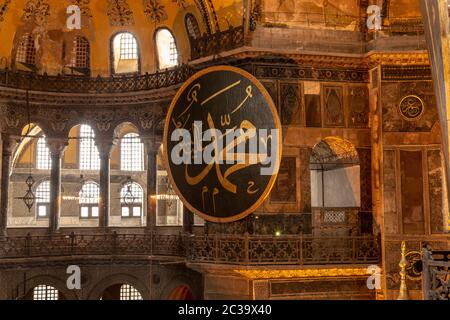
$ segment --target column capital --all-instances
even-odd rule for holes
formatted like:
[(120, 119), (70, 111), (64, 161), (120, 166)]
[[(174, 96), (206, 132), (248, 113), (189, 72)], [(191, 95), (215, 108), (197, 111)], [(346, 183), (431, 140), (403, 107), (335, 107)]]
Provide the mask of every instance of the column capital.
[(46, 137), (46, 142), (49, 150), (52, 156), (60, 156), (68, 145), (68, 140), (67, 138), (53, 137)]
[(144, 145), (146, 150), (147, 150), (147, 153), (158, 153), (160, 146), (161, 148), (162, 140), (162, 136), (152, 135), (150, 136), (141, 136), (141, 140)]
[(117, 144), (117, 138), (112, 138), (100, 137), (95, 139), (95, 144), (97, 147), (99, 154), (100, 158), (106, 158), (104, 157), (110, 158), (113, 146)]

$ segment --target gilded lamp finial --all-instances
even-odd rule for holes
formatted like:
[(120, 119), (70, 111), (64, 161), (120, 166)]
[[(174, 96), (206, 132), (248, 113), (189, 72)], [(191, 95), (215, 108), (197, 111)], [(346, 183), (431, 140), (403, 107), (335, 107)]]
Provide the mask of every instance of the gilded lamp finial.
[(406, 268), (408, 263), (406, 259), (406, 246), (405, 241), (402, 241), (401, 248), (401, 259), (399, 264), (400, 268), (400, 281), (401, 279), (399, 294), (397, 300), (409, 300), (409, 296), (407, 287), (406, 282)]

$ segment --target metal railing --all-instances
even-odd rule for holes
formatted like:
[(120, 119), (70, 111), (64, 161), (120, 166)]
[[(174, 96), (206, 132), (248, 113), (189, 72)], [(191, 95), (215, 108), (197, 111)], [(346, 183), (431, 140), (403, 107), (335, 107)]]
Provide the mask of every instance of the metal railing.
[(219, 32), (209, 35), (205, 35), (196, 39), (190, 38), (191, 47), (191, 61), (199, 58), (217, 54), (221, 52), (227, 51), (241, 47), (245, 45), (244, 26), (239, 26), (237, 27), (231, 27), (227, 30)]
[(112, 233), (96, 234), (77, 234), (34, 236), (29, 234), (25, 236), (9, 237), (0, 238), (0, 259), (5, 258), (36, 257), (44, 257), (74, 255), (150, 255), (175, 256), (185, 256), (183, 244), (180, 235), (143, 234), (119, 234), (113, 231)]
[(188, 65), (182, 65), (176, 68), (150, 74), (138, 75), (139, 74), (108, 77), (89, 77), (58, 75), (54, 76), (43, 74), (44, 75), (29, 72), (17, 71), (12, 71), (8, 69), (0, 70), (0, 87), (8, 87), (18, 89), (28, 89), (36, 91), (40, 91), (66, 93), (122, 93), (138, 91), (146, 91), (168, 87), (180, 84), (187, 80), (194, 72)]
[(187, 251), (188, 260), (195, 262), (203, 262), (227, 264), (259, 265), (288, 264), (343, 264), (376, 263), (378, 259), (378, 244), (375, 237), (334, 237), (320, 238), (309, 236), (225, 236), (200, 236), (192, 238)]
[(429, 248), (422, 248), (422, 284), (423, 296), (425, 300), (450, 300), (450, 251), (433, 251)]
[(344, 237), (322, 238), (307, 236), (264, 236), (198, 235), (194, 236), (180, 235), (166, 235), (154, 233), (142, 234), (119, 234), (115, 232), (100, 234), (65, 234), (38, 236), (31, 235), (0, 238), (0, 260), (10, 258), (67, 256), (78, 255), (144, 255), (185, 257), (189, 262), (205, 263), (255, 265), (294, 264), (359, 264), (376, 263), (378, 259), (378, 243), (375, 237)]

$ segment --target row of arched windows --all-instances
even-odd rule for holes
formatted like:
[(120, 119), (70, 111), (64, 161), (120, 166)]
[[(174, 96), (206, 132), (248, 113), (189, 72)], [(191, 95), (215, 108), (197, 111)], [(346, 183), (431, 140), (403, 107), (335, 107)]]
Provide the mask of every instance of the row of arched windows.
[[(126, 171), (144, 171), (144, 166), (143, 160), (144, 154), (144, 147), (137, 133), (127, 133), (121, 139), (120, 158), (121, 170)], [(94, 132), (89, 125), (80, 125), (79, 148), (79, 170), (100, 170), (100, 159), (98, 150), (94, 139), (95, 137)], [(36, 153), (36, 168), (42, 170), (51, 170), (51, 162), (50, 153), (46, 143), (45, 136), (40, 136), (37, 142)]]
[[(124, 73), (132, 73), (139, 72), (139, 63), (140, 53), (137, 39), (131, 32), (121, 32), (113, 36), (111, 43), (111, 52), (112, 72), (117, 74)], [(177, 66), (180, 62), (180, 58), (175, 39), (171, 31), (166, 28), (159, 28), (155, 34), (156, 53), (158, 58), (158, 69), (165, 69)], [(84, 73), (90, 69), (90, 42), (84, 37), (80, 36), (76, 36), (73, 41), (70, 52), (70, 64), (65, 66), (73, 71)], [(16, 54), (16, 63), (20, 63), (26, 67), (31, 68), (36, 65), (36, 50), (35, 37), (31, 34), (27, 33), (21, 37)], [(197, 21), (193, 15), (188, 13), (185, 18), (185, 25), (189, 40), (200, 38), (201, 35)], [(64, 43), (63, 50), (63, 56), (66, 57), (66, 45)]]
[[(69, 143), (71, 149), (67, 156), (68, 164), (66, 174), (73, 177), (67, 180), (68, 185), (72, 184), (75, 176), (80, 176), (80, 181), (75, 193), (69, 193), (62, 197), (62, 200), (73, 201), (78, 201), (78, 213), (72, 211), (72, 215), (77, 214), (81, 219), (98, 218), (99, 214), (99, 201), (100, 189), (92, 175), (100, 170), (100, 158), (95, 139), (95, 131), (87, 124), (82, 124), (76, 130), (76, 135), (70, 136), (69, 140), (76, 139), (77, 143), (73, 144)], [(144, 193), (145, 185), (136, 182), (136, 178), (146, 170), (144, 163), (144, 146), (138, 133), (131, 131), (128, 127), (120, 136), (117, 156), (119, 164), (117, 168), (120, 172), (114, 172), (118, 180), (127, 181), (121, 185), (116, 196), (112, 195), (111, 198), (120, 199), (120, 214), (121, 218), (132, 217), (138, 218), (144, 216)], [(163, 226), (177, 226), (182, 225), (183, 213), (183, 206), (181, 201), (176, 195), (170, 184), (167, 174), (165, 169), (158, 167), (152, 169), (157, 171), (156, 192), (156, 224)], [(34, 144), (29, 151), (21, 151), (23, 155), (29, 154), (30, 172), (33, 166), (31, 157), (34, 153), (34, 166), (37, 175), (46, 175), (51, 168), (52, 164), (51, 158), (45, 135), (36, 133), (37, 137)], [(48, 218), (50, 213), (50, 182), (48, 178), (42, 179), (35, 190), (36, 201), (35, 206), (35, 217), (39, 219)], [(18, 157), (21, 161), (17, 168), (24, 168), (28, 160)], [(195, 215), (194, 224), (200, 225), (204, 222)], [(77, 209), (71, 205), (67, 205), (68, 210)], [(40, 128), (36, 127), (36, 132), (42, 132)], [(84, 174), (92, 177), (84, 179)]]
[[(131, 181), (123, 185), (120, 191), (121, 213), (121, 217), (141, 217), (144, 195), (143, 189), (138, 183)], [(98, 184), (92, 181), (88, 181), (83, 184), (79, 193), (80, 218), (97, 218), (99, 210), (98, 206), (100, 193)], [(49, 216), (50, 196), (50, 180), (45, 180), (40, 183), (36, 189), (36, 214), (38, 218), (45, 218)]]
[[(39, 285), (32, 289), (32, 300), (61, 300), (65, 299), (64, 295), (55, 288), (55, 287), (47, 285)], [(141, 300), (143, 299), (141, 294), (136, 288), (131, 285), (127, 284), (121, 284), (119, 288), (118, 295), (119, 300)], [(108, 290), (111, 291), (111, 289), (107, 288), (104, 294), (108, 299)], [(103, 300), (104, 298), (103, 296), (99, 299)]]
[[(120, 158), (121, 170), (126, 171), (144, 171), (144, 166), (143, 158), (144, 156), (144, 148), (138, 134), (132, 132), (124, 135), (121, 139)], [(81, 125), (79, 137), (79, 170), (100, 170), (100, 159), (98, 150), (95, 144), (95, 134), (92, 128), (88, 125)], [(121, 206), (121, 217), (141, 217), (143, 200), (144, 196), (143, 189), (138, 183), (130, 181), (123, 185), (120, 192)], [(98, 218), (99, 187), (98, 184), (92, 181), (88, 181), (83, 184), (79, 193), (80, 218)], [(50, 199), (50, 180), (45, 180), (39, 184), (36, 190), (36, 214), (38, 218), (43, 218), (48, 217), (49, 213)], [(45, 136), (38, 137), (36, 148), (36, 168), (40, 170), (51, 170), (51, 159)]]

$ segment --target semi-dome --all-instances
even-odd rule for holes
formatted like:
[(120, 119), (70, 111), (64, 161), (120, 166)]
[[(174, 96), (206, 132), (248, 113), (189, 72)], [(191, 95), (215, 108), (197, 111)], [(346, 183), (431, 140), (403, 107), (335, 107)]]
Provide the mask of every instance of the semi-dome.
[[(224, 30), (242, 24), (242, 2), (237, 0), (64, 0), (1, 0), (0, 5), (0, 66), (27, 70), (32, 69), (42, 73), (54, 74), (61, 73), (85, 73), (87, 68), (92, 75), (108, 75), (112, 73), (151, 72), (188, 61), (190, 57), (190, 39)], [(68, 18), (75, 13), (69, 9), (71, 5), (79, 6), (81, 14), (81, 29), (69, 30), (67, 22)], [(157, 52), (156, 41), (169, 45), (167, 49)], [(127, 49), (120, 53), (120, 45)]]

